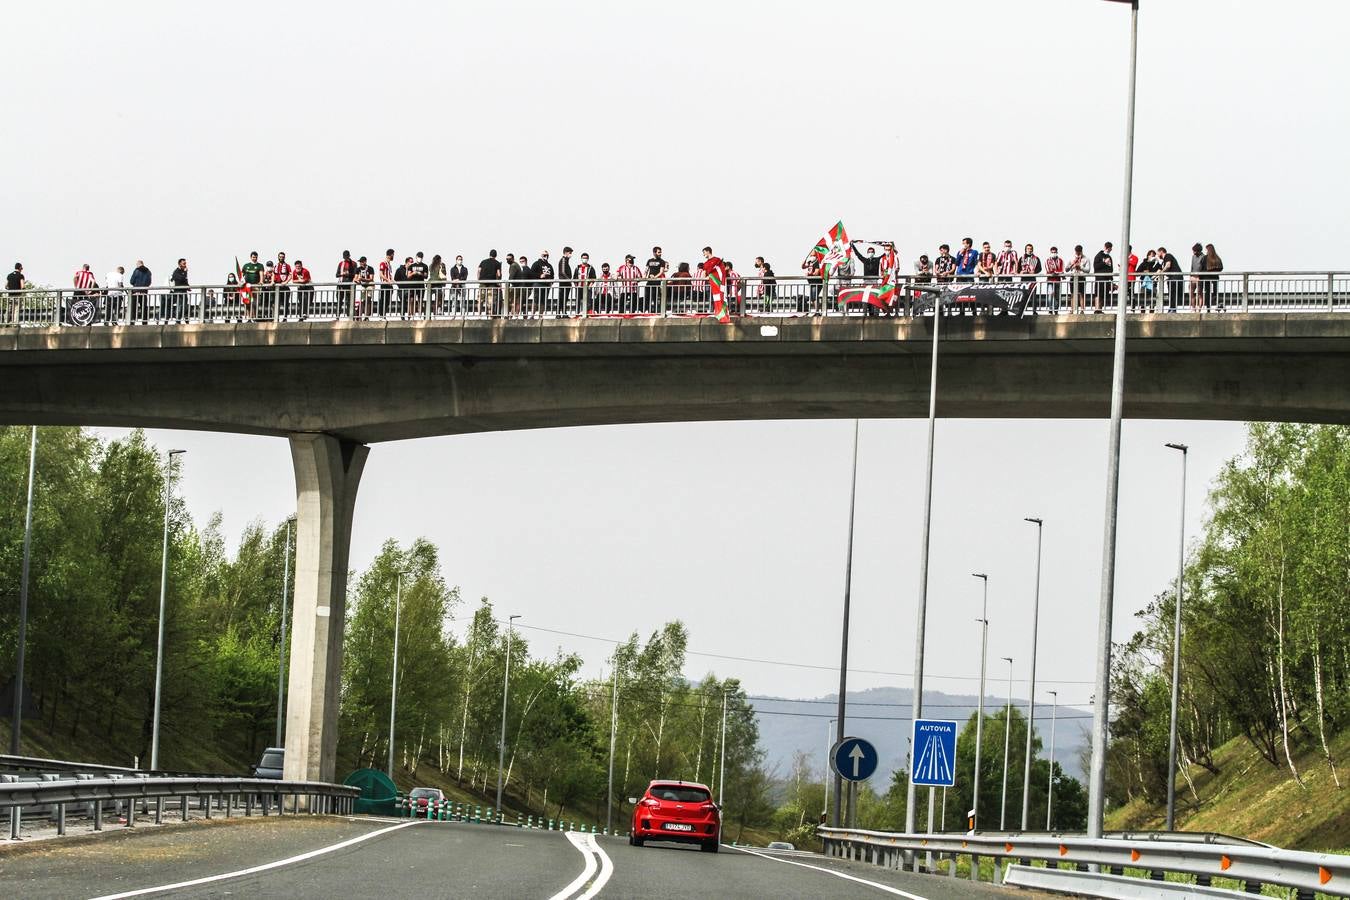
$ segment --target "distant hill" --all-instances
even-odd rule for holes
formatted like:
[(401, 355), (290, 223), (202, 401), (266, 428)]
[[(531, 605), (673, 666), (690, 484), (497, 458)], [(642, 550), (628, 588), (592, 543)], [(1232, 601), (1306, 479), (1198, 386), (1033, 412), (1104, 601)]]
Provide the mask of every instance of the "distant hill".
[[(837, 693), (810, 699), (753, 699), (760, 731), (760, 744), (766, 752), (766, 762), (781, 778), (790, 774), (795, 753), (802, 751), (809, 754), (816, 773), (822, 769), (834, 732), (829, 720), (836, 713)], [(912, 692), (909, 688), (885, 687), (847, 693), (847, 733), (864, 738), (877, 745), (881, 758), (878, 774), (872, 780), (873, 787), (883, 792), (895, 770), (904, 768), (908, 751)], [(1090, 710), (1060, 706), (1055, 739), (1055, 758), (1067, 774), (1082, 780), (1080, 753), (1087, 744)], [(926, 692), (926, 717), (956, 720), (963, 724), (976, 710), (979, 696)], [(1043, 743), (1049, 744), (1051, 706), (1036, 706), (1036, 727)], [(985, 696), (986, 717), (1004, 705), (1007, 699)], [(1014, 698), (1014, 705), (1025, 713), (1027, 701)]]

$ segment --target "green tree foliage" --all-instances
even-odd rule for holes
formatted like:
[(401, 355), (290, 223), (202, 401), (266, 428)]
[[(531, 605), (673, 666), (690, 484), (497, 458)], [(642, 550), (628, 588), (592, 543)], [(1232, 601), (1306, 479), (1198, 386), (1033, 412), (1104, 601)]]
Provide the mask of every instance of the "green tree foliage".
[[(1232, 737), (1245, 737), (1271, 765), (1287, 768), (1291, 779), (1300, 779), (1293, 751), (1303, 745), (1318, 748), (1337, 785), (1340, 781), (1328, 738), (1340, 732), (1350, 716), (1350, 632), (1343, 625), (1350, 613), (1350, 429), (1334, 426), (1251, 424), (1245, 453), (1227, 463), (1212, 488), (1204, 534), (1190, 551), (1185, 565), (1178, 744), (1181, 799), (1194, 765), (1217, 771), (1211, 751)], [(1140, 629), (1117, 653), (1113, 662), (1113, 723), (1108, 768), (1108, 797), (1115, 804), (1138, 798), (1157, 803), (1165, 799), (1175, 591), (1165, 592), (1140, 614)]]

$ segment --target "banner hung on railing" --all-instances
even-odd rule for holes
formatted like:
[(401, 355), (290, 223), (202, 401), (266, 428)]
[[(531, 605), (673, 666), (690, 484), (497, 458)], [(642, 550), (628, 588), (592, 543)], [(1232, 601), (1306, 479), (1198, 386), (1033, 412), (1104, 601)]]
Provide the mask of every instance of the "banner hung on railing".
[(972, 307), (976, 312), (1000, 310), (1005, 316), (1021, 317), (1030, 303), (1036, 287), (1036, 281), (951, 285), (939, 294), (916, 291), (915, 315), (931, 310), (936, 302), (945, 307)]

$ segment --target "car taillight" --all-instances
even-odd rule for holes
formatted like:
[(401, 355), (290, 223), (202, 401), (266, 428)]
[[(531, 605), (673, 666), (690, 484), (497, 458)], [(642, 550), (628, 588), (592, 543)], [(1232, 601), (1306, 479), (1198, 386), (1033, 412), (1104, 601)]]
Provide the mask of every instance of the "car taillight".
[(708, 802), (700, 805), (700, 811), (705, 812), (716, 812), (718, 808), (716, 804), (712, 802)]
[(645, 798), (640, 801), (639, 805), (645, 806), (653, 808), (657, 808), (661, 805), (660, 800), (653, 798)]

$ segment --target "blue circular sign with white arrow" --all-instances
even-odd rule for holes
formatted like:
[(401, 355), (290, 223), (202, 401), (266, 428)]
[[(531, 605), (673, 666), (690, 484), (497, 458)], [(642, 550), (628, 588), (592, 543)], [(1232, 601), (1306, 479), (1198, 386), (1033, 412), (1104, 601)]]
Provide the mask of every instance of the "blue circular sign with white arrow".
[(847, 737), (835, 743), (831, 750), (831, 765), (834, 772), (846, 780), (854, 782), (864, 781), (872, 776), (878, 767), (879, 757), (875, 747), (864, 739), (856, 737)]

